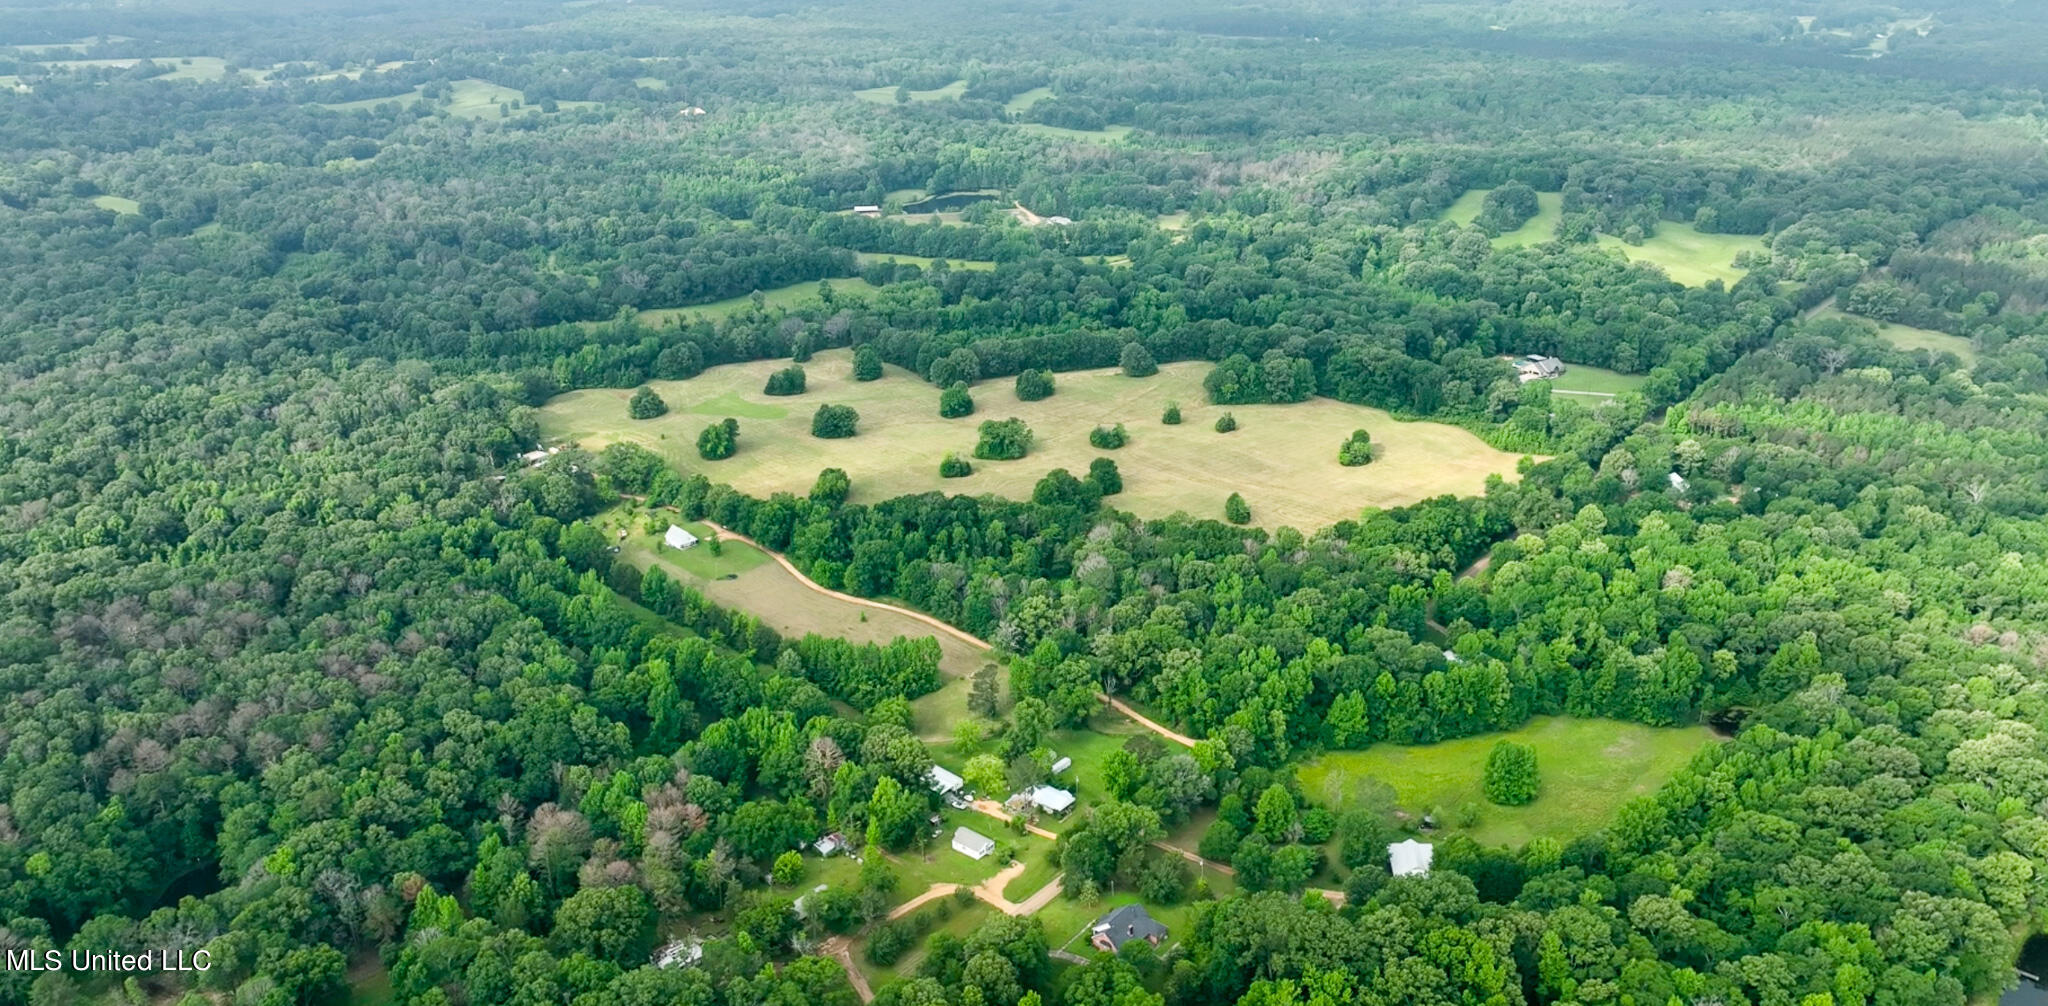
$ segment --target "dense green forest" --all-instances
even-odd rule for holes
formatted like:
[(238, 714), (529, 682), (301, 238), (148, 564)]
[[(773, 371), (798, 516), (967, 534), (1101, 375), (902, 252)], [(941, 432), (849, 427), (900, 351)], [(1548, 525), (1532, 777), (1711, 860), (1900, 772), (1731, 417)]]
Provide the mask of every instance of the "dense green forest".
[[(2048, 919), (2048, 131), (2048, 13), (2029, 3), (1525, 2), (972, 4), (742, 1), (110, 4), (0, 7), (0, 949), (208, 954), (205, 972), (0, 971), (5, 1003), (790, 1004), (1153, 1006), (1324, 1004), (1959, 1006), (1996, 999), (2022, 942)], [(1241, 528), (1212, 513), (1144, 521), (1117, 510), (1118, 467), (1050, 473), (1029, 499), (934, 495), (851, 503), (843, 471), (808, 494), (754, 498), (719, 482), (716, 461), (749, 448), (748, 419), (708, 413), (691, 468), (629, 444), (531, 457), (549, 398), (846, 347), (930, 382), (933, 409), (994, 431), (989, 464), (1028, 464), (1029, 431), (1004, 427), (998, 394), (1056, 395), (1067, 371), (1201, 361), (1210, 403), (1246, 407), (1324, 397), (1458, 425), (1529, 459), (1515, 480), (1315, 528)], [(786, 635), (661, 570), (627, 563), (600, 520), (712, 520), (782, 554), (820, 585), (913, 607), (994, 644), (1008, 682), (975, 681), (971, 769), (998, 784), (1044, 782), (1048, 739), (1127, 699), (1193, 744), (1140, 734), (1104, 757), (1102, 793), (1046, 844), (1070, 902), (1122, 889), (1188, 911), (1171, 944), (1076, 961), (1031, 913), (930, 935), (904, 904), (941, 805), (913, 702), (946, 687), (938, 642)], [(1429, 876), (1389, 877), (1384, 848), (1414, 822), (1320, 799), (1296, 769), (1322, 753), (1479, 736), (1553, 715), (1726, 729), (1666, 783), (1566, 839), (1495, 848), (1443, 835)], [(856, 880), (811, 893), (795, 850), (835, 831), (865, 855)], [(1524, 353), (1615, 372), (1615, 393), (1515, 379)], [(1220, 894), (1154, 842), (1185, 827), (1234, 875)], [(791, 397), (830, 436), (874, 436), (847, 407)], [(871, 990), (846, 945), (902, 969)], [(651, 962), (684, 933), (703, 937), (688, 967)], [(1685, 264), (1736, 277), (1680, 282)]]

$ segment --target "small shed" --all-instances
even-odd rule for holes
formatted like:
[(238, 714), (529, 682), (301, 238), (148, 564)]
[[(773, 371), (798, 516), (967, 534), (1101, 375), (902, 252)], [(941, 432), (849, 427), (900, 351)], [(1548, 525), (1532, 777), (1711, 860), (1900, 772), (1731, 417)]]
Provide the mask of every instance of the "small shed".
[(873, 218), (879, 218), (882, 214), (882, 207), (878, 205), (867, 204), (853, 206), (852, 212), (856, 215)]
[(959, 793), (964, 787), (964, 778), (938, 765), (934, 764), (928, 771), (927, 778), (931, 790), (942, 795)]
[(687, 549), (698, 543), (699, 539), (692, 533), (679, 525), (671, 524), (665, 533), (664, 540), (665, 544), (676, 549)]
[(954, 850), (975, 860), (981, 860), (993, 853), (996, 846), (995, 840), (963, 826), (957, 828), (951, 843)]
[(841, 852), (847, 851), (851, 848), (845, 836), (838, 832), (827, 833), (813, 844), (813, 848), (819, 856), (828, 858)]
[(1072, 765), (1072, 761), (1070, 757), (1061, 756), (1052, 765), (1050, 769), (1051, 774), (1056, 776), (1065, 773)]
[(1689, 483), (1682, 475), (1675, 471), (1668, 472), (1668, 481), (1672, 489), (1679, 492), (1686, 492), (1689, 488)]
[(1433, 859), (1433, 845), (1412, 839), (1388, 845), (1389, 867), (1392, 876), (1427, 876)]

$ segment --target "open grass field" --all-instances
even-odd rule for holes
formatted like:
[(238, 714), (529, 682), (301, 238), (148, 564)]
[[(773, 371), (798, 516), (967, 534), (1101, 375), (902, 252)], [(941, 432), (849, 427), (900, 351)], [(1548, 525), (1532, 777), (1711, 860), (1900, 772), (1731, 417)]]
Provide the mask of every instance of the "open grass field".
[(1050, 87), (1036, 87), (1020, 93), (1009, 99), (1004, 106), (1005, 112), (1012, 115), (1020, 114), (1039, 101), (1053, 97), (1053, 93)]
[[(1514, 231), (1510, 231), (1492, 238), (1492, 245), (1497, 248), (1524, 247), (1550, 241), (1555, 237), (1558, 225), (1562, 219), (1562, 193), (1537, 193), (1539, 212)], [(1470, 210), (1475, 219), (1480, 208), (1475, 202)], [(1461, 211), (1461, 206), (1454, 204), (1453, 211)], [(1466, 197), (1461, 197), (1460, 203), (1473, 194), (1468, 193)], [(1486, 192), (1481, 191), (1479, 195), (1482, 201)]]
[(1463, 226), (1470, 226), (1482, 210), (1485, 197), (1490, 193), (1491, 189), (1474, 189), (1466, 192), (1456, 199), (1453, 203), (1442, 215), (1441, 219)]
[(663, 78), (651, 76), (641, 76), (633, 79), (636, 86), (652, 90), (666, 91), (669, 87), (668, 82)]
[[(1054, 900), (1037, 914), (1045, 930), (1048, 945), (1092, 959), (1103, 956), (1088, 943), (1087, 933), (1096, 919), (1113, 909), (1126, 904), (1143, 903), (1148, 913), (1168, 928), (1168, 933), (1159, 948), (1164, 951), (1186, 937), (1192, 929), (1199, 903), (1185, 901), (1176, 905), (1166, 905), (1145, 901), (1134, 891), (1119, 890), (1105, 893), (1092, 904), (1063, 896)], [(1236, 891), (1236, 885), (1232, 877), (1194, 866), (1195, 875), (1207, 880), (1214, 895), (1220, 899)]]
[(417, 86), (404, 93), (374, 98), (359, 99), (346, 102), (326, 103), (318, 103), (318, 107), (334, 111), (353, 111), (360, 110), (367, 111), (389, 102), (394, 102), (407, 108), (423, 99), (422, 89)]
[(1021, 131), (1050, 138), (1097, 142), (1121, 142), (1134, 130), (1130, 125), (1110, 124), (1099, 130), (1082, 130), (1036, 123), (1021, 123), (1016, 127)]
[(1701, 286), (1713, 278), (1731, 286), (1746, 274), (1746, 270), (1734, 268), (1733, 261), (1743, 251), (1763, 252), (1767, 249), (1760, 237), (1749, 235), (1703, 234), (1689, 224), (1660, 220), (1656, 234), (1639, 246), (1632, 246), (1611, 235), (1600, 235), (1597, 242), (1602, 249), (1619, 250), (1631, 261), (1649, 262), (1662, 268), (1672, 280), (1688, 286)]
[(120, 214), (139, 214), (140, 206), (139, 201), (129, 198), (105, 194), (93, 197), (92, 201), (95, 206)]
[[(151, 56), (151, 61), (171, 68), (170, 72), (152, 79), (160, 80), (180, 80), (217, 81), (226, 76), (226, 62), (223, 58), (211, 56)], [(135, 58), (114, 58), (110, 59), (79, 59), (46, 61), (43, 65), (52, 69), (80, 69), (110, 67), (126, 69), (134, 66), (141, 61)], [(259, 76), (248, 70), (244, 73)]]
[[(1465, 738), (1415, 748), (1381, 744), (1364, 751), (1328, 753), (1297, 768), (1304, 793), (1325, 806), (1341, 807), (1360, 793), (1367, 778), (1392, 786), (1399, 806), (1416, 819), (1433, 810), (1451, 811), (1466, 803), (1479, 807), (1479, 823), (1465, 831), (1481, 844), (1518, 846), (1537, 836), (1565, 840), (1602, 828), (1625, 801), (1651, 793), (1715, 737), (1707, 727), (1657, 728), (1606, 720), (1540, 717), (1514, 732)], [(1482, 768), (1493, 745), (1504, 737), (1528, 744), (1537, 750), (1541, 785), (1536, 800), (1521, 807), (1499, 807), (1484, 800)]]
[(1854, 318), (1877, 326), (1879, 338), (1903, 350), (1925, 349), (1931, 352), (1948, 352), (1954, 354), (1966, 366), (1974, 365), (1979, 356), (1968, 338), (1947, 333), (1889, 322), (1882, 322), (1845, 312), (1837, 308), (1829, 307), (1815, 313), (1814, 317)]
[[(696, 305), (642, 310), (636, 314), (640, 323), (654, 327), (666, 325), (670, 320), (693, 314), (702, 314), (708, 317), (720, 317), (744, 310), (752, 304), (752, 293)], [(818, 281), (807, 281), (761, 291), (765, 307), (790, 307), (815, 301), (818, 290)], [(832, 277), (829, 281), (838, 293), (872, 292), (881, 288), (858, 277)], [(690, 432), (693, 445), (696, 430)]]
[[(642, 443), (682, 470), (697, 471), (755, 494), (807, 491), (821, 468), (840, 466), (852, 476), (854, 500), (868, 502), (926, 491), (1028, 498), (1035, 483), (1054, 467), (1084, 474), (1092, 458), (1108, 455), (1117, 460), (1126, 486), (1113, 505), (1147, 517), (1181, 512), (1220, 519), (1224, 499), (1233, 491), (1243, 492), (1257, 524), (1314, 529), (1358, 515), (1363, 508), (1399, 505), (1446, 493), (1479, 493), (1489, 473), (1515, 479), (1518, 456), (1494, 449), (1466, 430), (1446, 424), (1398, 421), (1380, 410), (1322, 399), (1297, 404), (1232, 406), (1241, 429), (1231, 434), (1214, 433), (1213, 422), (1226, 409), (1208, 404), (1201, 383), (1208, 367), (1196, 361), (1166, 365), (1155, 378), (1129, 379), (1112, 369), (1058, 374), (1058, 394), (1038, 402), (1020, 402), (1009, 380), (983, 382), (974, 389), (978, 410), (973, 416), (950, 420), (937, 417), (938, 389), (896, 367), (876, 382), (852, 382), (849, 351), (822, 352), (807, 366), (809, 393), (793, 398), (769, 398), (760, 392), (768, 374), (787, 361), (761, 361), (715, 368), (690, 381), (652, 383), (670, 405), (670, 414), (655, 420), (629, 421), (625, 407), (633, 389), (590, 389), (559, 396), (542, 409), (541, 426), (550, 443), (578, 443), (593, 450), (620, 440)], [(1023, 418), (1037, 436), (1030, 455), (1018, 461), (976, 461), (973, 476), (939, 479), (937, 466), (947, 452), (970, 455), (981, 420), (1013, 417)], [(786, 416), (742, 422), (740, 451), (731, 459), (707, 464), (693, 449), (700, 428), (724, 414), (714, 402), (783, 408)], [(819, 440), (808, 435), (812, 412), (824, 403), (852, 405), (861, 415), (859, 436), (845, 440)], [(1373, 464), (1349, 469), (1336, 463), (1336, 449), (1351, 430), (1369, 429), (1378, 454)], [(1091, 427), (1125, 422), (1131, 442), (1119, 451), (1097, 451), (1086, 441)], [(1165, 427), (1158, 418), (1169, 400), (1181, 402), (1185, 423)]]
[(1160, 229), (1167, 231), (1184, 231), (1189, 227), (1190, 215), (1186, 210), (1174, 213), (1158, 215), (1154, 220)]
[(1566, 372), (1551, 382), (1554, 392), (1578, 395), (1594, 396), (1613, 395), (1638, 389), (1648, 379), (1644, 375), (1627, 375), (1603, 368), (1572, 363), (1567, 365)]
[[(962, 95), (968, 86), (967, 81), (963, 79), (955, 81), (940, 88), (928, 90), (911, 90), (908, 95), (912, 101), (930, 101), (956, 99)], [(875, 103), (892, 105), (896, 103), (897, 86), (882, 86), (854, 91), (853, 95), (861, 100)]]
[[(892, 966), (880, 966), (867, 960), (865, 954), (867, 939), (866, 934), (853, 942), (852, 955), (855, 964), (864, 974), (872, 988), (878, 989), (889, 982), (916, 974), (917, 966), (925, 956), (930, 938), (940, 933), (946, 933), (963, 940), (998, 915), (996, 909), (983, 902), (977, 900), (963, 906), (947, 902), (952, 912), (927, 930), (919, 945), (907, 952)], [(912, 917), (938, 916), (947, 912), (937, 901), (921, 907)]]
[[(875, 263), (892, 261), (906, 265), (915, 265), (928, 270), (936, 259), (928, 257), (890, 253), (856, 252), (857, 262), (863, 266)], [(989, 260), (957, 259), (946, 259), (949, 269), (969, 271), (990, 271), (995, 268), (996, 262)]]

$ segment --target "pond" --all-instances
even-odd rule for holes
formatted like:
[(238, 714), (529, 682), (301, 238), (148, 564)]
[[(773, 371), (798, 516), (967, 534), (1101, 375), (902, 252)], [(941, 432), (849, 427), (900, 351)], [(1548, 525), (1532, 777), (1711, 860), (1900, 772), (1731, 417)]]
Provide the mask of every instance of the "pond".
[(956, 211), (972, 204), (995, 199), (1000, 194), (992, 190), (962, 191), (943, 193), (912, 203), (904, 204), (902, 212), (915, 214)]
[(2029, 938), (2024, 945), (2015, 967), (2019, 980), (2017, 988), (2007, 991), (1999, 1000), (2000, 1006), (2048, 1006), (2048, 936), (2036, 935)]

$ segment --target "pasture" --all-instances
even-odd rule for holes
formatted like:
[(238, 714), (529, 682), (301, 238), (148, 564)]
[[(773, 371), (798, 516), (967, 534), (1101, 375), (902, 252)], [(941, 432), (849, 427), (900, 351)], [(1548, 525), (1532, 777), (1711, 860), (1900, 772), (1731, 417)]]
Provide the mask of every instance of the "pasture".
[(1604, 250), (1619, 251), (1630, 261), (1648, 262), (1659, 267), (1674, 281), (1687, 286), (1701, 286), (1715, 278), (1730, 286), (1748, 273), (1735, 267), (1732, 262), (1742, 251), (1765, 252), (1766, 246), (1761, 238), (1753, 235), (1707, 234), (1699, 232), (1690, 224), (1660, 220), (1656, 233), (1639, 246), (1630, 245), (1611, 235), (1598, 235), (1598, 246)]
[[(956, 99), (962, 95), (969, 84), (962, 78), (939, 88), (927, 90), (909, 90), (909, 98), (913, 101), (931, 101)], [(897, 86), (889, 85), (853, 91), (854, 96), (861, 100), (879, 104), (896, 104)]]
[(1021, 131), (1042, 137), (1090, 142), (1121, 142), (1133, 131), (1132, 125), (1110, 124), (1099, 130), (1082, 130), (1036, 123), (1020, 123), (1016, 127)]
[[(967, 418), (943, 419), (936, 414), (939, 389), (899, 368), (888, 367), (883, 380), (852, 382), (849, 350), (820, 353), (806, 367), (810, 391), (801, 397), (771, 399), (761, 393), (767, 374), (788, 363), (766, 360), (715, 368), (689, 381), (652, 382), (671, 407), (669, 415), (641, 422), (626, 418), (631, 389), (589, 389), (558, 396), (541, 411), (542, 428), (551, 443), (578, 443), (593, 450), (620, 439), (643, 444), (683, 471), (699, 471), (751, 493), (806, 492), (822, 467), (843, 467), (853, 479), (852, 499), (865, 503), (925, 491), (1028, 498), (1037, 481), (1055, 467), (1082, 474), (1099, 455), (1116, 459), (1126, 488), (1109, 503), (1148, 518), (1180, 512), (1220, 519), (1224, 500), (1233, 490), (1245, 494), (1256, 524), (1314, 529), (1358, 515), (1363, 508), (1401, 505), (1440, 494), (1476, 495), (1490, 473), (1514, 479), (1519, 456), (1494, 449), (1464, 429), (1435, 422), (1400, 422), (1381, 410), (1319, 398), (1290, 405), (1232, 405), (1240, 430), (1220, 435), (1211, 428), (1224, 408), (1209, 404), (1201, 382), (1209, 367), (1197, 362), (1169, 364), (1154, 378), (1130, 379), (1113, 369), (1058, 374), (1058, 394), (1038, 402), (1020, 402), (1009, 379), (984, 381), (973, 389), (978, 411)], [(975, 461), (972, 476), (941, 480), (936, 469), (946, 453), (972, 454), (980, 421), (1013, 417), (1024, 419), (1036, 436), (1029, 456), (1017, 461)], [(730, 460), (703, 462), (693, 448), (698, 432), (735, 402), (787, 409), (785, 416), (742, 421), (741, 448)], [(811, 414), (824, 403), (851, 405), (861, 413), (858, 437), (824, 441), (808, 435)], [(1337, 464), (1336, 450), (1352, 429), (1370, 430), (1377, 453), (1374, 463), (1351, 469)], [(1125, 423), (1131, 440), (1121, 451), (1099, 451), (1087, 443), (1092, 427)], [(1180, 402), (1184, 423), (1165, 426), (1158, 420), (1168, 401)]]
[(1023, 113), (1039, 101), (1053, 97), (1053, 93), (1050, 87), (1036, 87), (1020, 93), (1010, 98), (1004, 105), (1005, 112), (1013, 116)]
[(92, 203), (99, 208), (123, 215), (139, 214), (140, 208), (139, 202), (133, 199), (119, 196), (103, 194), (92, 198)]
[[(928, 270), (937, 259), (921, 256), (891, 253), (857, 252), (856, 259), (861, 266), (892, 261), (904, 265), (914, 265)], [(957, 259), (945, 259), (948, 269), (970, 271), (989, 271), (995, 268), (996, 262), (989, 260)]]
[[(225, 58), (210, 56), (165, 56), (149, 58), (158, 66), (169, 67), (171, 71), (151, 79), (170, 81), (217, 81), (227, 76), (227, 64)], [(143, 61), (137, 58), (110, 58), (106, 59), (87, 59), (53, 60), (42, 63), (44, 67), (55, 70), (107, 68), (128, 69)], [(261, 78), (260, 72), (244, 70), (242, 74)]]
[(373, 98), (359, 99), (345, 102), (317, 103), (319, 107), (333, 111), (368, 111), (386, 103), (396, 103), (401, 106), (408, 107), (423, 99), (423, 88), (416, 86), (403, 93)]
[[(652, 327), (660, 327), (687, 315), (700, 313), (708, 317), (721, 317), (748, 309), (753, 303), (753, 293), (695, 305), (667, 308), (656, 308), (639, 311), (636, 316), (640, 323)], [(818, 293), (818, 281), (808, 281), (760, 291), (765, 308), (787, 308), (816, 301)], [(829, 281), (837, 293), (841, 294), (871, 292), (881, 288), (860, 278), (830, 277)], [(900, 260), (908, 257), (896, 256)]]
[(1550, 382), (1554, 392), (1576, 396), (1605, 397), (1636, 390), (1648, 379), (1643, 375), (1627, 375), (1603, 368), (1568, 362), (1565, 373)]
[[(1517, 730), (1412, 747), (1382, 744), (1363, 751), (1332, 752), (1298, 766), (1297, 775), (1308, 798), (1337, 809), (1359, 800), (1373, 779), (1392, 787), (1397, 806), (1418, 823), (1424, 813), (1436, 812), (1441, 826), (1450, 827), (1460, 806), (1478, 807), (1478, 824), (1461, 830), (1483, 845), (1520, 846), (1536, 836), (1567, 840), (1601, 828), (1627, 800), (1650, 794), (1715, 738), (1707, 727), (1659, 728), (1608, 720), (1539, 717)], [(1483, 791), (1483, 766), (1494, 744), (1504, 738), (1531, 745), (1537, 752), (1541, 786), (1534, 801), (1522, 807), (1503, 807), (1486, 802)]]
[(1974, 366), (1979, 356), (1968, 338), (1934, 330), (1921, 328), (1890, 322), (1882, 322), (1843, 311), (1838, 308), (1829, 307), (1815, 313), (1814, 317), (1852, 318), (1875, 326), (1880, 338), (1902, 350), (1924, 349), (1934, 353), (1947, 352), (1955, 354), (1965, 367)]

